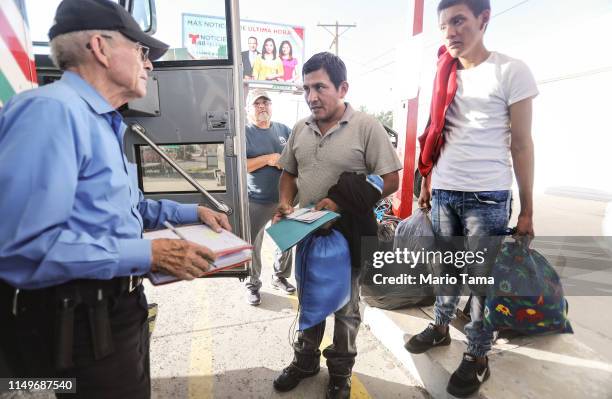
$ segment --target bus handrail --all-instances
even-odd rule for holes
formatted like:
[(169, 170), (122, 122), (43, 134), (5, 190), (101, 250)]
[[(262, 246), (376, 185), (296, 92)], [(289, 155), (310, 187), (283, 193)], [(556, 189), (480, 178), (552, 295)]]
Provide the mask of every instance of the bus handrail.
[(130, 126), (130, 130), (142, 139), (176, 171), (199, 192), (206, 197), (209, 202), (219, 211), (229, 215), (233, 214), (233, 209), (223, 202), (216, 199), (212, 195), (173, 160), (154, 142), (146, 135), (146, 131), (144, 127), (137, 123), (132, 123)]

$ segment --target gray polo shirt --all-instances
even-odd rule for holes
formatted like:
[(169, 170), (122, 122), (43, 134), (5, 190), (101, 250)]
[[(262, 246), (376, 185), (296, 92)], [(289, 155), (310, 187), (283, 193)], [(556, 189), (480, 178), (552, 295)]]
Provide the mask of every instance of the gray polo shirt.
[(342, 172), (383, 175), (402, 169), (402, 165), (393, 147), (385, 130), (379, 121), (367, 114), (354, 110), (347, 102), (345, 113), (337, 125), (322, 135), (312, 116), (298, 122), (294, 127), (292, 133), (279, 161), (280, 165), (288, 172), (297, 176), (299, 205), (315, 204), (326, 196), (329, 188), (336, 184)]

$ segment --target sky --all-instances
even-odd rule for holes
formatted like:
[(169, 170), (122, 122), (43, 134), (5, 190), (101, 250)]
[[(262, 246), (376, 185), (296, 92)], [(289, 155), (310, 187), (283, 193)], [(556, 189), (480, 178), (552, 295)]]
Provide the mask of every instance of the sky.
[[(609, 155), (612, 144), (612, 125), (606, 122), (604, 116), (609, 113), (609, 91), (612, 87), (612, 52), (608, 51), (609, 28), (612, 24), (612, 0), (491, 0), (492, 19), (485, 37), (487, 47), (525, 61), (530, 67), (539, 86), (540, 94), (534, 101), (533, 134), (536, 151), (536, 193), (565, 188), (612, 197), (612, 159)], [(426, 124), (437, 49), (441, 44), (436, 15), (437, 0), (425, 0), (424, 32), (417, 40), (411, 39), (412, 17), (412, 0), (351, 1), (331, 0), (311, 0), (301, 5), (292, 1), (289, 15), (286, 1), (270, 0), (242, 0), (240, 4), (241, 18), (304, 25), (306, 33), (306, 56), (329, 49), (333, 37), (316, 23), (329, 23), (357, 24), (340, 38), (339, 55), (347, 65), (350, 88), (348, 98), (355, 106), (364, 105), (371, 111), (395, 110), (395, 129), (403, 133), (401, 102), (420, 91), (418, 133), (422, 132)]]
[(362, 105), (373, 111), (392, 110), (394, 105), (393, 96), (393, 79), (397, 67), (396, 56), (398, 37), (409, 35), (408, 21), (412, 18), (411, 1), (403, 0), (391, 0), (371, 1), (311, 0), (302, 2), (270, 0), (240, 0), (241, 19), (246, 19), (284, 23), (305, 26), (305, 48), (306, 58), (320, 51), (335, 51), (332, 45), (333, 35), (316, 24), (356, 24), (356, 27), (348, 29), (339, 39), (339, 55), (347, 66), (349, 87), (348, 100), (358, 107)]

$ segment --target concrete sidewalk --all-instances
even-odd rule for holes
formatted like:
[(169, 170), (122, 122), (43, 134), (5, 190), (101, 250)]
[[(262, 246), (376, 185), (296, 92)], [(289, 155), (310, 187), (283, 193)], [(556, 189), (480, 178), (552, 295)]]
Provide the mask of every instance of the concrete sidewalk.
[[(476, 397), (501, 399), (520, 398), (612, 398), (612, 311), (612, 296), (571, 296), (567, 298), (570, 305), (569, 318), (575, 333), (534, 337), (519, 337), (511, 339), (498, 339), (489, 355), (492, 377), (484, 384)], [(404, 349), (404, 343), (412, 336), (422, 331), (433, 319), (433, 307), (415, 308), (391, 311), (374, 308), (363, 302), (362, 307), (363, 322), (379, 340), (423, 385), (433, 398), (447, 398), (446, 385), (450, 376), (458, 366), (467, 343), (463, 330), (464, 321), (457, 318), (451, 327), (452, 345), (436, 348), (423, 354), (413, 355)], [(534, 225), (537, 236), (602, 236), (602, 223), (607, 204), (602, 201), (587, 200), (543, 194), (534, 198)], [(514, 213), (510, 225), (515, 225), (518, 212), (518, 201), (513, 202)]]
[[(522, 337), (511, 339), (498, 339), (489, 355), (492, 376), (482, 387), (477, 397), (501, 399), (520, 398), (612, 398), (612, 358), (603, 356), (599, 348), (588, 346), (588, 336), (575, 328), (577, 334), (563, 334), (538, 337)], [(362, 321), (385, 347), (397, 358), (434, 398), (452, 397), (446, 393), (446, 385), (450, 376), (458, 366), (467, 343), (463, 330), (464, 323), (457, 318), (451, 327), (452, 344), (447, 347), (436, 348), (423, 354), (414, 355), (404, 350), (404, 343), (412, 336), (423, 330), (433, 319), (433, 307), (418, 308), (390, 311), (378, 309), (362, 303)], [(572, 312), (582, 311), (569, 299)], [(611, 306), (612, 300), (605, 298)]]

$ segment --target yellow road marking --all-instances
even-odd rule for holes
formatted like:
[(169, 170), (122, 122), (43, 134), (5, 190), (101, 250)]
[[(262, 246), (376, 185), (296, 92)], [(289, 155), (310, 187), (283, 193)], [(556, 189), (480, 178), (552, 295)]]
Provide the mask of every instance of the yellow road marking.
[[(193, 330), (198, 332), (192, 333), (189, 368), (188, 391), (188, 395), (190, 399), (209, 398), (213, 398), (213, 352), (212, 333), (209, 328), (209, 303), (205, 299), (205, 291), (196, 289), (193, 309), (198, 309), (194, 319)], [(365, 386), (354, 373), (352, 379), (351, 399), (369, 399), (371, 398)], [(327, 333), (325, 334), (320, 347), (322, 350), (333, 342)], [(286, 296), (290, 301), (294, 310), (297, 311), (298, 305), (298, 300), (296, 295)], [(323, 357), (320, 364), (325, 365)]]
[[(371, 397), (368, 392), (365, 386), (355, 374), (353, 374), (351, 380), (351, 399), (370, 399)], [(326, 333), (323, 338), (320, 346), (320, 350), (322, 350), (333, 343), (328, 334)], [(295, 311), (297, 311), (298, 305), (298, 299), (296, 295), (287, 296), (291, 301), (291, 303)], [(325, 361), (323, 357), (321, 359), (321, 365), (325, 365)]]
[(212, 349), (212, 333), (208, 327), (210, 326), (209, 319), (209, 308), (208, 301), (205, 300), (205, 290), (199, 290), (196, 284), (195, 291), (195, 297), (193, 309), (196, 309), (197, 314), (195, 316), (191, 337), (191, 343), (188, 385), (188, 393), (190, 399), (213, 398), (213, 367), (212, 360), (213, 356)]

